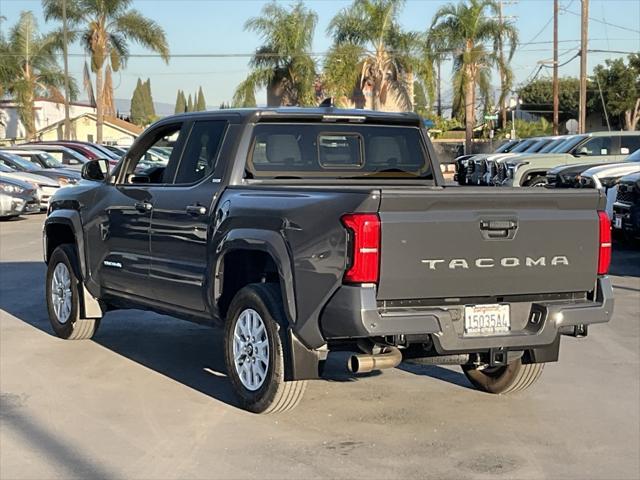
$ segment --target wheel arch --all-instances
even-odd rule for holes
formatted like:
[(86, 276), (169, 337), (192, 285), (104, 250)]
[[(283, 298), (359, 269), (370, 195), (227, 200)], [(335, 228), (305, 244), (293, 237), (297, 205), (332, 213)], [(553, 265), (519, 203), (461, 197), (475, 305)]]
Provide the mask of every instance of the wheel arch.
[(234, 295), (243, 287), (251, 283), (276, 280), (280, 287), (285, 313), (290, 324), (295, 323), (297, 316), (295, 301), (294, 281), (290, 255), (285, 240), (278, 232), (258, 229), (237, 229), (228, 233), (218, 247), (215, 264), (213, 268), (212, 285), (208, 290), (212, 292), (211, 303), (217, 308), (222, 319)]

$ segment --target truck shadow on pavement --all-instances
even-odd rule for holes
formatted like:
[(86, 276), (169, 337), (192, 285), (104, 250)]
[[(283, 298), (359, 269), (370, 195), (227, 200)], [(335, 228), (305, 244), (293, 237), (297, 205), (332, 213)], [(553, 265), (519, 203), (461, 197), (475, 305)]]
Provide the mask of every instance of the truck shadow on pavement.
[[(223, 332), (219, 329), (200, 325), (168, 316), (137, 310), (118, 310), (105, 314), (95, 336), (91, 341), (113, 352), (215, 399), (238, 408), (238, 403), (227, 378), (223, 352)], [(45, 264), (37, 262), (3, 262), (0, 277), (0, 308), (11, 315), (49, 335), (54, 336), (47, 315), (44, 290)], [(365, 377), (378, 376), (380, 371), (355, 376), (347, 370), (347, 352), (336, 352), (327, 360), (323, 375), (324, 380), (336, 382), (352, 382)]]

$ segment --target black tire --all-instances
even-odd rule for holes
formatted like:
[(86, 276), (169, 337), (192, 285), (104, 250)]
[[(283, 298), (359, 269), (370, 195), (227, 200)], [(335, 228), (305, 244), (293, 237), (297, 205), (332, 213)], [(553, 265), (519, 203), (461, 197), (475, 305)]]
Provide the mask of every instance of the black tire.
[[(286, 359), (283, 348), (286, 336), (286, 321), (279, 285), (258, 283), (246, 286), (237, 293), (230, 304), (227, 316), (224, 339), (225, 347), (225, 360), (229, 378), (243, 408), (251, 412), (267, 414), (281, 412), (293, 409), (300, 402), (306, 388), (307, 381), (285, 381), (284, 376)], [(265, 376), (259, 388), (252, 390), (245, 385), (247, 378), (242, 379), (239, 371), (242, 367), (236, 365), (234, 354), (234, 334), (241, 315), (250, 309), (257, 313), (264, 326), (265, 340), (268, 344), (268, 363)], [(252, 380), (254, 369), (250, 364)], [(246, 348), (252, 348), (249, 344)]]
[[(80, 317), (79, 299), (80, 293), (80, 281), (76, 274), (77, 257), (75, 246), (68, 244), (63, 244), (56, 248), (49, 259), (46, 277), (46, 300), (49, 319), (53, 329), (58, 337), (69, 340), (79, 340), (92, 338), (99, 326), (100, 319), (85, 319)], [(61, 321), (54, 306), (53, 283), (54, 272), (59, 264), (65, 265), (70, 281), (69, 287), (71, 306), (68, 316), (64, 315), (67, 320)]]
[(503, 367), (485, 368), (481, 370), (474, 366), (470, 365), (463, 365), (462, 368), (464, 373), (471, 383), (478, 389), (485, 392), (495, 394), (509, 394), (524, 390), (533, 385), (540, 377), (544, 368), (544, 363), (530, 364), (522, 364), (521, 358)]
[(524, 183), (524, 186), (529, 187), (544, 187), (548, 184), (547, 179), (543, 176), (536, 176)]

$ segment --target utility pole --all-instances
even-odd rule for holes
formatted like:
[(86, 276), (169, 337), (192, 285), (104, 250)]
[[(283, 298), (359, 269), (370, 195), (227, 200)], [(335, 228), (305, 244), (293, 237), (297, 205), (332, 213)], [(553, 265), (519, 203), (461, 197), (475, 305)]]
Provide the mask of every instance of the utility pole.
[(442, 60), (441, 59), (440, 54), (438, 54), (436, 64), (437, 62), (437, 116), (442, 118), (442, 108), (441, 87), (441, 64)]
[(553, 135), (559, 135), (559, 91), (558, 68), (558, 20), (559, 2), (558, 0), (554, 0), (554, 17), (553, 40)]
[(581, 41), (580, 64), (580, 84), (579, 107), (579, 124), (578, 133), (585, 133), (586, 129), (586, 113), (587, 69), (587, 57), (588, 35), (588, 20), (589, 0), (581, 0)]
[[(497, 39), (497, 47), (500, 64), (504, 64), (504, 56), (502, 38), (502, 32), (500, 32)], [(501, 102), (500, 109), (502, 128), (505, 128), (507, 120), (507, 112), (506, 105), (504, 105), (504, 102)], [(499, 23), (501, 29), (503, 25), (503, 2), (504, 1), (500, 0), (498, 4), (499, 10), (498, 8)], [(499, 68), (499, 71), (501, 83), (501, 98), (504, 94), (503, 89), (505, 85), (503, 72), (501, 68)]]
[(70, 89), (69, 81), (68, 58), (68, 33), (66, 0), (62, 0), (62, 11), (63, 33), (63, 52), (64, 74), (64, 115), (65, 113), (63, 134), (64, 140), (69, 140), (71, 127), (70, 120), (70, 107), (69, 103)]

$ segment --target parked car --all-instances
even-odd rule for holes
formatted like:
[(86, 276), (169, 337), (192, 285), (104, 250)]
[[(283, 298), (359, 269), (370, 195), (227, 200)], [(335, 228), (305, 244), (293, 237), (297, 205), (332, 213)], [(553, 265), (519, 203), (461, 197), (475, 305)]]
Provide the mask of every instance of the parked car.
[[(466, 161), (466, 176), (463, 184), (474, 185), (485, 185), (489, 183), (493, 177), (499, 174), (496, 165), (498, 161), (504, 161), (508, 158), (526, 154), (534, 154), (554, 143), (557, 137), (536, 137), (523, 140), (509, 152), (494, 154), (484, 154), (476, 155)], [(462, 181), (462, 176), (459, 177)]]
[(121, 157), (127, 153), (128, 148), (120, 146), (114, 145), (103, 145), (103, 147), (109, 150), (114, 153), (118, 156)]
[(640, 173), (634, 173), (623, 177), (619, 180), (616, 188), (617, 192), (617, 196), (613, 208), (614, 214), (612, 223), (614, 231), (623, 234), (626, 238), (640, 239)]
[[(460, 156), (455, 159), (455, 169), (454, 180), (460, 184), (466, 184), (461, 182), (465, 178), (466, 174), (467, 160), (473, 157), (478, 154), (466, 154)], [(521, 140), (508, 140), (502, 144), (492, 153), (508, 153), (519, 144), (523, 141)]]
[(35, 146), (36, 148), (42, 145), (58, 145), (66, 147), (75, 151), (90, 159), (108, 158), (112, 167), (116, 165), (117, 161), (109, 157), (100, 150), (90, 144), (74, 141), (44, 141), (42, 142), (34, 142), (23, 144), (27, 146)]
[[(27, 172), (46, 177), (56, 180), (61, 186), (75, 185), (81, 178), (80, 172), (62, 168), (57, 168), (43, 167), (38, 163), (30, 161), (29, 158), (34, 158), (29, 155), (21, 156), (6, 150), (0, 150), (0, 162), (18, 171)], [(49, 165), (60, 165), (55, 159), (51, 159)]]
[(50, 198), (60, 187), (55, 181), (49, 178), (25, 172), (16, 171), (7, 166), (0, 161), (0, 173), (3, 179), (24, 182), (35, 186), (36, 190), (35, 194), (38, 201), (39, 210), (46, 210), (48, 206), (48, 202)]
[(2, 152), (23, 158), (41, 169), (55, 169), (56, 172), (62, 173), (68, 177), (77, 181), (81, 179), (79, 169), (71, 169), (66, 166), (49, 153), (41, 150), (18, 148), (13, 149), (4, 149), (0, 150)]
[(562, 145), (564, 152), (558, 151), (546, 154), (526, 156), (510, 159), (505, 162), (507, 177), (501, 186), (531, 186), (538, 187), (547, 185), (547, 174), (551, 169), (562, 165), (577, 164), (592, 164), (620, 162), (632, 152), (640, 148), (640, 132), (596, 132), (583, 135), (577, 135)]
[[(52, 328), (62, 339), (92, 338), (104, 311), (120, 308), (143, 308), (225, 328), (224, 351), (228, 377), (243, 406), (256, 413), (291, 409), (302, 397), (307, 379), (318, 378), (329, 351), (353, 350), (347, 366), (356, 374), (397, 366), (402, 359), (418, 363), (458, 363), (475, 387), (492, 394), (525, 390), (539, 378), (545, 363), (558, 360), (560, 335), (585, 336), (590, 324), (609, 321), (613, 310), (613, 291), (607, 272), (611, 252), (609, 219), (602, 210), (605, 202), (595, 188), (533, 193), (527, 190), (446, 187), (432, 146), (417, 115), (357, 110), (283, 108), (210, 111), (163, 118), (145, 131), (112, 173), (104, 159), (90, 162), (83, 169), (85, 181), (73, 188), (60, 190), (54, 197), (44, 228), (47, 305)], [(167, 165), (144, 171), (137, 166), (154, 144), (170, 149), (170, 138), (178, 138)]]
[(40, 210), (40, 202), (37, 193), (37, 186), (31, 183), (8, 177), (2, 173), (2, 168), (0, 165), (0, 218), (4, 219), (16, 217), (24, 213), (32, 213)]
[(53, 157), (65, 168), (76, 170), (80, 170), (83, 164), (90, 160), (79, 152), (67, 147), (61, 145), (45, 144), (31, 144), (29, 145), (17, 145), (13, 148), (23, 150), (34, 150), (46, 152), (48, 154)]

